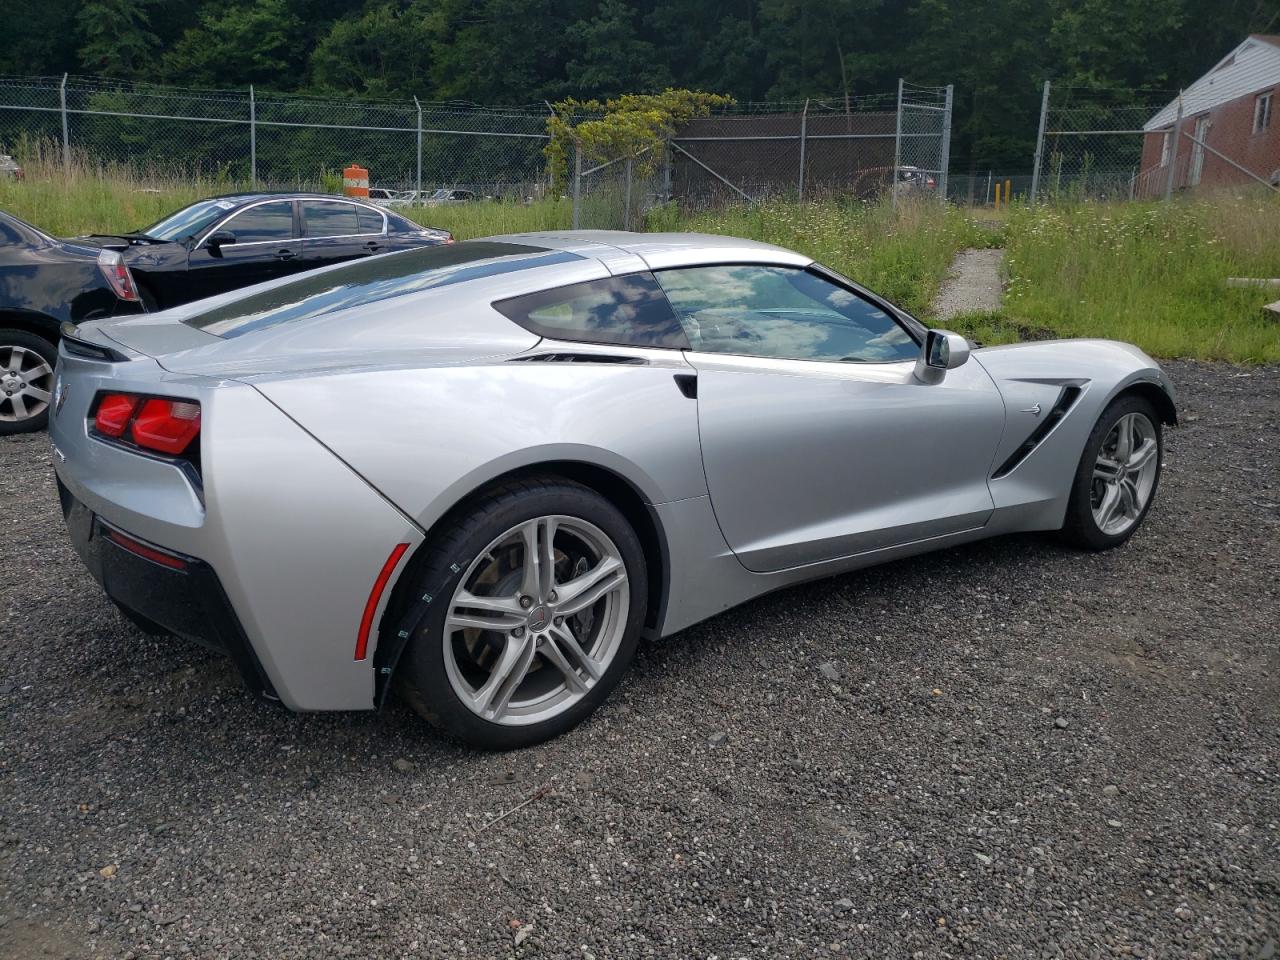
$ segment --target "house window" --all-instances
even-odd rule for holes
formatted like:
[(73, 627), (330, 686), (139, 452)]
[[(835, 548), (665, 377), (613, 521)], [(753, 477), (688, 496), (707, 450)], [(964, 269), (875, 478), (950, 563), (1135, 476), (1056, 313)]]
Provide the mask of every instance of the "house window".
[(1163, 134), (1162, 140), (1160, 166), (1163, 167), (1168, 165), (1170, 159), (1172, 136), (1172, 132), (1166, 130)]
[(1259, 134), (1269, 129), (1271, 116), (1272, 94), (1268, 92), (1257, 97), (1255, 103), (1253, 134)]

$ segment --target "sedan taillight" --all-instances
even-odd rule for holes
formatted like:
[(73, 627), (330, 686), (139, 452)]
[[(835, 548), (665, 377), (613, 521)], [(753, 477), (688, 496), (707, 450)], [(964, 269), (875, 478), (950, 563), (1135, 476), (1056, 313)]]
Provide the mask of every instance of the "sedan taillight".
[(107, 393), (100, 396), (94, 416), (94, 428), (97, 433), (108, 438), (134, 444), (141, 449), (176, 456), (184, 454), (197, 439), (200, 431), (201, 409), (199, 403), (191, 400), (141, 396), (127, 393)]
[(102, 250), (98, 257), (98, 265), (100, 270), (115, 294), (119, 299), (132, 302), (138, 302), (140, 298), (134, 280), (128, 267), (119, 253), (112, 250)]

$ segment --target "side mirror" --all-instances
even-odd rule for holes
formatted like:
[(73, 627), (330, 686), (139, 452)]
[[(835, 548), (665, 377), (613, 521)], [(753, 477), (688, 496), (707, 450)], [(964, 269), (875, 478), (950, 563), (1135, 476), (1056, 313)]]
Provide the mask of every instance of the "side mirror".
[(919, 382), (930, 385), (940, 383), (944, 379), (946, 371), (960, 366), (969, 360), (970, 352), (968, 342), (963, 336), (949, 331), (929, 329), (915, 367), (914, 375)]
[(205, 244), (210, 250), (216, 254), (223, 245), (232, 245), (236, 243), (236, 237), (234, 233), (225, 230), (215, 232), (206, 239)]

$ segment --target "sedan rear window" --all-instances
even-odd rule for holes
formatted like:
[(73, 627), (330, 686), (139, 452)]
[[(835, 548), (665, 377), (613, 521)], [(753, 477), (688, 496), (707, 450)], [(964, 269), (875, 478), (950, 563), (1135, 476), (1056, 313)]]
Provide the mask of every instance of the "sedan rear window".
[(583, 259), (575, 254), (522, 244), (493, 241), (472, 241), (417, 249), (403, 253), (358, 260), (335, 269), (305, 275), (292, 282), (250, 295), (188, 318), (183, 322), (213, 335), (231, 338), (288, 323), (292, 323), (421, 291), (490, 276)]

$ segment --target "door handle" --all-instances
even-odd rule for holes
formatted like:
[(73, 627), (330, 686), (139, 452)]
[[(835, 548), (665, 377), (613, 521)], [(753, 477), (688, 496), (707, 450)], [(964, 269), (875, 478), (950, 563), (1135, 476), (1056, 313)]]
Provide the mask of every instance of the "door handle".
[(368, 241), (363, 246), (371, 252), (376, 252), (381, 249), (381, 244), (377, 241)]
[(276, 252), (276, 258), (280, 260), (285, 261), (293, 259), (296, 255), (293, 251), (286, 248)]

